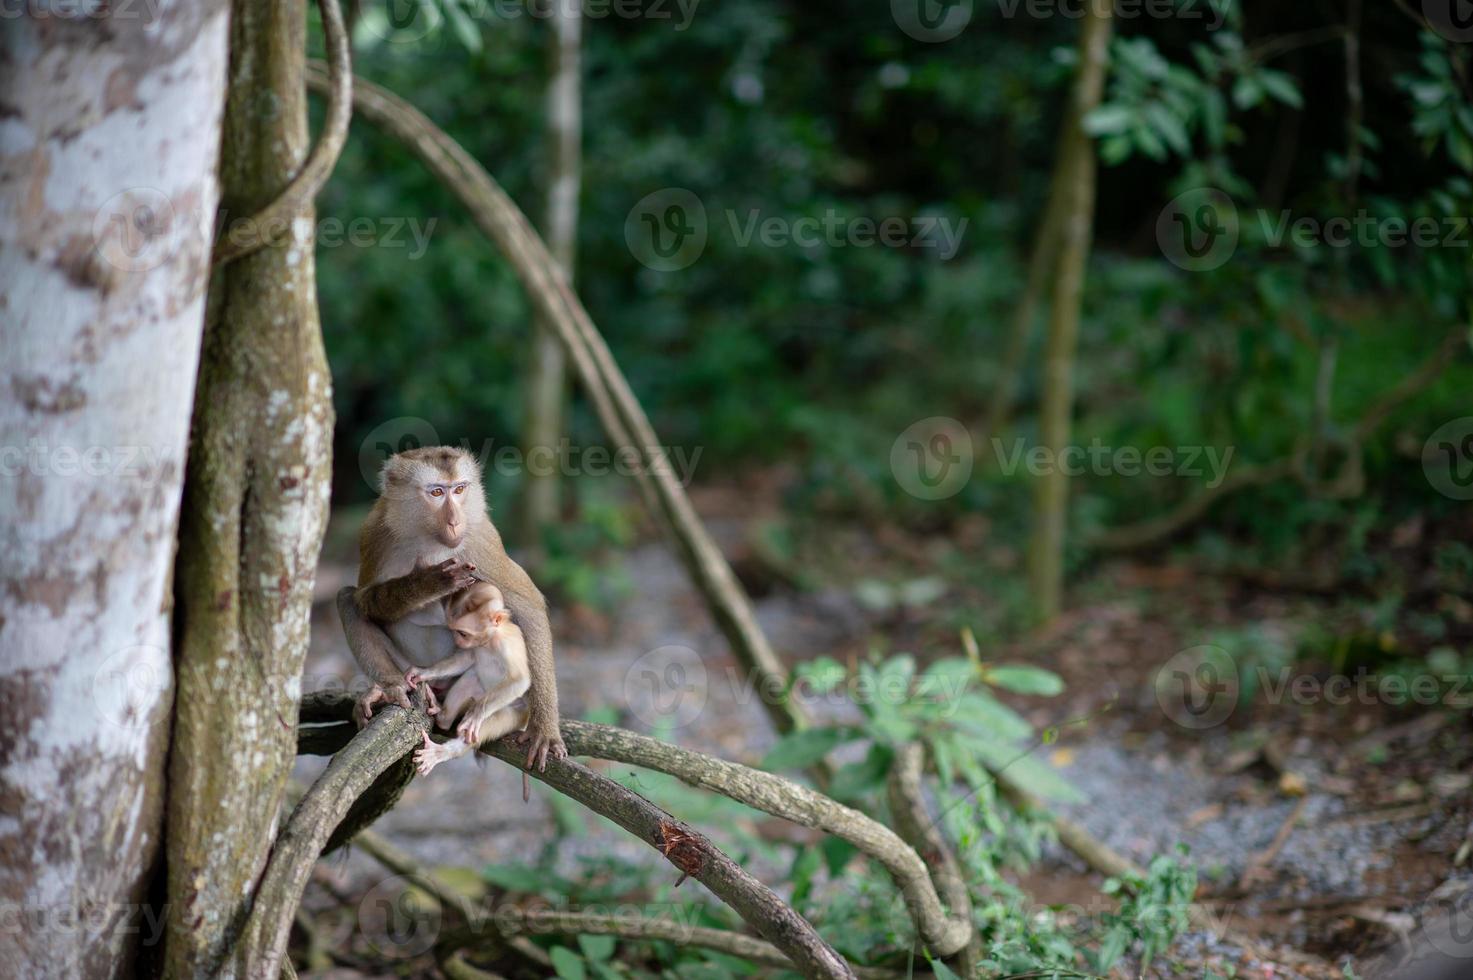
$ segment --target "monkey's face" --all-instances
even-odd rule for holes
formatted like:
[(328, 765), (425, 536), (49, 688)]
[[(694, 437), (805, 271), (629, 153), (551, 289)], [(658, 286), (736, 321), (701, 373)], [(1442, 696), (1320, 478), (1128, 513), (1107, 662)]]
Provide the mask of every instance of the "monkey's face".
[(381, 492), (387, 499), (392, 510), (398, 514), (398, 527), (415, 528), (429, 540), (433, 540), (451, 549), (458, 548), (466, 537), (469, 522), (484, 518), (486, 506), (477, 462), (470, 454), (452, 447), (428, 447), (395, 454), (386, 461), (381, 477)]
[(469, 486), (468, 481), (437, 482), (422, 485), (422, 493), (426, 508), (427, 520), (426, 530), (442, 544), (451, 549), (458, 547), (464, 539), (466, 528), (464, 508), (464, 497)]
[(453, 615), (448, 623), (456, 646), (461, 649), (492, 646), (499, 628), (510, 619), (510, 615), (505, 609), (493, 607), (489, 602), (457, 616)]

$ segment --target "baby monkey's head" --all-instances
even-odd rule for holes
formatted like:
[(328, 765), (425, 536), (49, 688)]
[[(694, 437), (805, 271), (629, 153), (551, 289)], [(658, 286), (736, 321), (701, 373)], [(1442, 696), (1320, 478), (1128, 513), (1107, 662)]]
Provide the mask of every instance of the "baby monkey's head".
[(447, 611), (447, 622), (458, 648), (467, 649), (491, 645), (493, 634), (512, 617), (505, 607), (502, 593), (497, 587), (488, 583), (479, 583), (454, 596)]

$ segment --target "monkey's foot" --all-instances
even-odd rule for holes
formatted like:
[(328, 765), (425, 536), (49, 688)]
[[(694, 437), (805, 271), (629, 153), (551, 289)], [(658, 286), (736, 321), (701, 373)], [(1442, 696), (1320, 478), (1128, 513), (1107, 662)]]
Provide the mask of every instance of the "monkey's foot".
[(428, 775), (437, 765), (459, 754), (449, 750), (447, 745), (439, 745), (430, 740), (428, 732), (422, 733), (424, 746), (414, 753), (414, 760), (417, 771), (422, 776)]

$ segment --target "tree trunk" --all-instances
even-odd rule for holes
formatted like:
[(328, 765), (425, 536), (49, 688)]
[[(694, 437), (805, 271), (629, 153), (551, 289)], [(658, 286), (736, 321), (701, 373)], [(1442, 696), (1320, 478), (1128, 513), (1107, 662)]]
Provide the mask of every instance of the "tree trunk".
[[(550, 25), (552, 32), (549, 42), (549, 88), (546, 101), (549, 148), (550, 152), (544, 233), (549, 250), (570, 284), (574, 279), (580, 175), (581, 96), (580, 81), (581, 4), (568, 0), (555, 0)], [(556, 458), (549, 452), (566, 433), (565, 417), (568, 394), (565, 355), (557, 335), (539, 320), (532, 345), (525, 400), (524, 443), (526, 454), (522, 508), (522, 540), (531, 548), (531, 563), (541, 564), (541, 530), (559, 519), (560, 473), (536, 465), (540, 456), (550, 461)]]
[(0, 961), (7, 976), (42, 977), (129, 977), (140, 944), (157, 938), (157, 917), (144, 903), (162, 840), (169, 709), (174, 691), (170, 659), (169, 578), (187, 446), (189, 409), (198, 362), (217, 183), (215, 172), (225, 77), (227, 18), (223, 2), (154, 4), (133, 16), (86, 16), (7, 14), (0, 63), (0, 300), (6, 378), (0, 388), (0, 522), (3, 669), (0, 673), (0, 793), (6, 818), (0, 834), (0, 897), (13, 915), (0, 933)]
[[(225, 976), (245, 975), (249, 963), (225, 959), (241, 930), (269, 852), (295, 748), (295, 716), (308, 637), (311, 594), (328, 505), (333, 414), (315, 294), (313, 210), (308, 206), (277, 241), (227, 265), (212, 287), (211, 314), (202, 356), (182, 519), (176, 588), (178, 694), (169, 788), (167, 975), (185, 977), (218, 971)], [(222, 191), (227, 215), (252, 215), (281, 193), (307, 156), (304, 0), (263, 3), (236, 0), (231, 31), (230, 82), (222, 145)]]
[(1105, 80), (1113, 10), (1109, 0), (1089, 0), (1080, 36), (1078, 72), (1060, 143), (1058, 166), (1063, 176), (1055, 185), (1063, 198), (1058, 218), (1059, 254), (1044, 355), (1044, 378), (1040, 427), (1042, 444), (1048, 448), (1052, 463), (1037, 481), (1033, 535), (1029, 556), (1030, 583), (1037, 615), (1045, 623), (1057, 616), (1062, 604), (1063, 560), (1069, 485), (1059, 457), (1070, 440), (1073, 397), (1072, 377), (1085, 272), (1090, 247), (1095, 196), (1096, 163), (1092, 141), (1081, 125), (1085, 115), (1099, 104)]

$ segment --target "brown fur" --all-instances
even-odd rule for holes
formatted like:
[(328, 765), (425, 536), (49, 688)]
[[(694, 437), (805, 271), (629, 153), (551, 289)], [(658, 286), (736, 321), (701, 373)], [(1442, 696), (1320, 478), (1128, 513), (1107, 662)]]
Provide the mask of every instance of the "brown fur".
[[(480, 581), (495, 585), (525, 640), (531, 687), (526, 694), (530, 715), (524, 740), (530, 742), (529, 763), (544, 766), (548, 752), (559, 758), (566, 754), (559, 731), (559, 714), (550, 625), (545, 600), (524, 569), (508, 556), (499, 533), (490, 518), (477, 464), (471, 455), (453, 447), (426, 447), (397, 454), (386, 461), (381, 476), (381, 494), (361, 529), (359, 585), (340, 592), (339, 607), (350, 649), (377, 686), (360, 700), (359, 719), (364, 722), (375, 704), (386, 700), (408, 705), (403, 673), (394, 660), (394, 643), (382, 629), (430, 603), (454, 595)], [(447, 545), (443, 514), (456, 513), (462, 519), (461, 536), (452, 548)], [(429, 483), (465, 484), (463, 492), (433, 499), (423, 490)], [(450, 559), (423, 567), (413, 568), (414, 561), (450, 551)], [(389, 568), (409, 569), (389, 578)]]

